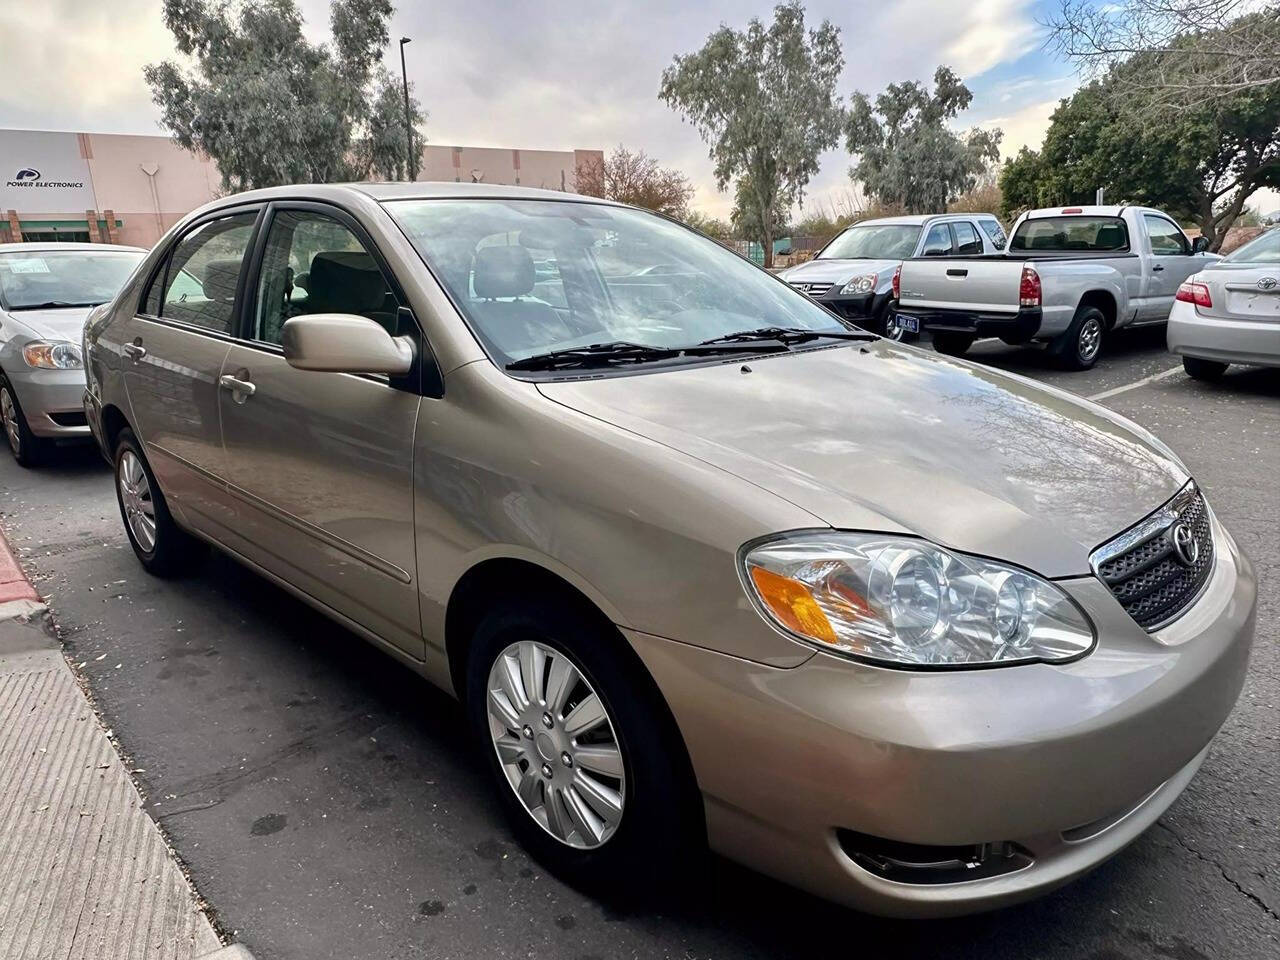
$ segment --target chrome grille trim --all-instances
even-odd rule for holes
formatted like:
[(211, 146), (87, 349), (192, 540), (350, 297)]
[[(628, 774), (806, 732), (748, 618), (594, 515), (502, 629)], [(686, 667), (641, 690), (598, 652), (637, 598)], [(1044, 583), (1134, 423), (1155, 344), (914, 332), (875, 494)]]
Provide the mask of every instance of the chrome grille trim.
[(816, 298), (824, 295), (835, 285), (831, 283), (805, 282), (796, 281), (790, 284), (796, 289), (809, 295)]
[[(1195, 603), (1207, 584), (1216, 560), (1211, 514), (1204, 497), (1193, 482), (1189, 482), (1183, 489), (1151, 515), (1093, 551), (1089, 557), (1092, 570), (1139, 625), (1151, 633), (1173, 622)], [(1189, 563), (1179, 557), (1173, 541), (1173, 529), (1180, 520), (1189, 528), (1196, 548), (1194, 560)]]

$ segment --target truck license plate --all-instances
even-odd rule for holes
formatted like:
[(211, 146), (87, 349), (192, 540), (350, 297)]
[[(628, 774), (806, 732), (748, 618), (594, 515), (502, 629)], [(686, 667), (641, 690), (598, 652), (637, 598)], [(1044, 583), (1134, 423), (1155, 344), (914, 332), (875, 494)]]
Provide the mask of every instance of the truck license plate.
[(898, 315), (898, 322), (903, 330), (910, 333), (919, 333), (919, 323), (918, 318), (902, 315)]

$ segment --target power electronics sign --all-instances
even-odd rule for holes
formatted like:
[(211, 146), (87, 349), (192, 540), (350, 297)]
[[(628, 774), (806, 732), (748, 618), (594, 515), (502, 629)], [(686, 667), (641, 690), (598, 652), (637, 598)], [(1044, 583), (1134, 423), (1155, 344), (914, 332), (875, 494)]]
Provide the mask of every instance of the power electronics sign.
[(54, 219), (83, 218), (85, 209), (96, 209), (87, 159), (83, 158), (76, 133), (0, 130), (0, 216), (7, 209), (17, 210), (20, 215), (42, 215)]

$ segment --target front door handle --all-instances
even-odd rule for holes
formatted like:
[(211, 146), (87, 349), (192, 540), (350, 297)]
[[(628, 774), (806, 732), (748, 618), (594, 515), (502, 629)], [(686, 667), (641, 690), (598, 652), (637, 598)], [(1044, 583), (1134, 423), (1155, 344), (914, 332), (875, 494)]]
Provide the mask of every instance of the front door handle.
[(238, 403), (242, 403), (255, 392), (256, 388), (255, 384), (249, 381), (240, 379), (232, 375), (222, 375), (218, 381), (221, 388), (231, 391), (233, 400)]
[(147, 355), (146, 348), (137, 342), (123, 344), (123, 350), (135, 363)]
[(1165, 268), (1161, 264), (1157, 264), (1152, 267), (1152, 272), (1162, 272)]

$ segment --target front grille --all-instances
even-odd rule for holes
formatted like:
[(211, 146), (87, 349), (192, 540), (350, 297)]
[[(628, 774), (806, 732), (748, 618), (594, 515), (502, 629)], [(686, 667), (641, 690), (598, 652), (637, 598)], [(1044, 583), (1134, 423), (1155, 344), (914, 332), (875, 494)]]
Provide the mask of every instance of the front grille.
[(834, 284), (828, 283), (804, 282), (793, 282), (791, 284), (794, 288), (811, 296), (811, 297), (818, 298), (826, 294)]
[(1213, 567), (1214, 549), (1209, 512), (1203, 496), (1191, 482), (1163, 507), (1134, 527), (1095, 550), (1090, 559), (1095, 572), (1135, 621), (1149, 631), (1169, 623), (1183, 613), (1199, 595)]

